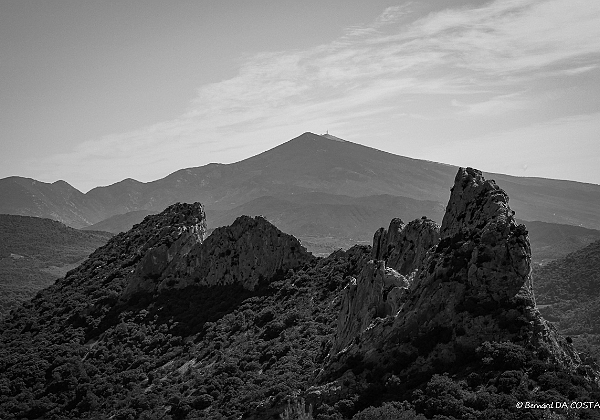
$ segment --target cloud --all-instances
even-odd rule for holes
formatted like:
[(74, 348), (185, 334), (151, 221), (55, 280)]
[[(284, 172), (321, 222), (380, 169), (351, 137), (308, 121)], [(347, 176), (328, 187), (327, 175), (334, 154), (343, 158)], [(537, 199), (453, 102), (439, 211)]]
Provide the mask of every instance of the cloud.
[[(529, 85), (550, 76), (572, 77), (597, 70), (600, 52), (600, 3), (587, 0), (498, 0), (480, 5), (435, 11), (424, 16), (419, 10), (419, 3), (409, 3), (385, 9), (371, 24), (349, 28), (340, 39), (305, 50), (262, 53), (244, 57), (236, 77), (200, 87), (186, 112), (178, 118), (126, 133), (120, 133), (85, 142), (71, 153), (55, 156), (48, 160), (31, 162), (50, 176), (69, 161), (73, 177), (81, 177), (92, 168), (97, 172), (106, 171), (105, 182), (143, 173), (146, 181), (164, 175), (166, 171), (213, 161), (236, 161), (308, 130), (318, 131), (334, 127), (347, 132), (379, 115), (380, 123), (399, 115), (424, 115), (428, 118), (411, 118), (411, 121), (423, 121), (423, 131), (428, 131), (433, 114), (443, 118), (497, 116), (513, 111), (532, 110), (541, 101)], [(212, 149), (217, 142), (226, 142), (234, 148), (226, 152)], [(148, 163), (160, 158), (169, 162), (159, 168), (149, 167)], [(543, 91), (554, 87), (544, 85), (536, 89)], [(391, 128), (381, 126), (380, 130), (390, 132)]]
[(588, 66), (584, 66), (575, 68), (571, 68), (563, 70), (562, 73), (566, 74), (567, 75), (576, 75), (588, 72), (598, 68), (598, 65), (590, 65)]
[(533, 105), (532, 100), (524, 98), (523, 94), (519, 93), (515, 93), (511, 94), (496, 96), (484, 101), (472, 103), (467, 103), (456, 100), (451, 101), (452, 106), (459, 108), (461, 114), (468, 115), (495, 116), (502, 115), (509, 112), (523, 110), (529, 108)]
[(456, 66), (497, 76), (517, 72), (529, 72), (553, 65), (581, 67), (579, 60), (586, 60), (593, 56), (596, 61), (600, 46), (600, 4), (583, 0), (566, 1), (562, 0), (538, 1), (519, 1), (496, 1), (485, 6), (469, 10), (462, 9), (445, 11), (416, 22), (408, 36), (417, 37), (433, 48), (448, 52), (450, 62)]
[(413, 12), (413, 2), (407, 2), (401, 5), (387, 7), (370, 25), (362, 25), (352, 26), (346, 29), (344, 38), (343, 36), (340, 41), (346, 41), (352, 38), (370, 36), (378, 33), (380, 28), (396, 22), (401, 18)]
[(402, 17), (413, 12), (413, 2), (408, 2), (401, 5), (391, 6), (385, 9), (379, 17), (375, 21), (373, 25), (375, 27), (381, 27), (397, 21)]

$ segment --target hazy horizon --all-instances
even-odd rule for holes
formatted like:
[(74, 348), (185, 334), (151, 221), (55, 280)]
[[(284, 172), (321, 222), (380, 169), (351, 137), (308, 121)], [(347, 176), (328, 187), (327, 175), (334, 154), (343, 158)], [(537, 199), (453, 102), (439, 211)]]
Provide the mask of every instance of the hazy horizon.
[(325, 133), (394, 154), (510, 175), (561, 179), (600, 184), (600, 138), (600, 3), (562, 0), (436, 1), (393, 2), (380, 0), (350, 6), (342, 1), (310, 2), (160, 1), (116, 3), (68, 1), (37, 2), (9, 0), (0, 4), (0, 104), (2, 116), (0, 178), (16, 175), (53, 183), (61, 178), (82, 191), (130, 178), (144, 182), (159, 179), (179, 169), (204, 165), (212, 162), (231, 163), (256, 155), (306, 132)]
[[(173, 171), (160, 175), (155, 178), (143, 181), (139, 180), (134, 177), (129, 177), (120, 179), (109, 184), (103, 184), (95, 185), (87, 189), (81, 189), (64, 179), (60, 179), (49, 181), (45, 181), (37, 179), (37, 181), (48, 183), (53, 183), (61, 181), (67, 182), (72, 186), (76, 188), (81, 192), (86, 193), (95, 188), (109, 186), (127, 180), (132, 180), (144, 183), (149, 183), (166, 177), (180, 170), (190, 169), (194, 167), (181, 167)], [(195, 167), (199, 167), (211, 164), (234, 164), (252, 157), (272, 149), (271, 147), (269, 149), (259, 152), (251, 156), (242, 157), (238, 160), (229, 163), (215, 162), (209, 162), (205, 164), (196, 166)], [(512, 175), (527, 178), (539, 178), (563, 181), (586, 183), (596, 185), (600, 185), (600, 184), (590, 183), (583, 181), (575, 181), (566, 179), (543, 177), (539, 177), (527, 175)], [(422, 160), (441, 164), (442, 165), (446, 165), (460, 167), (461, 165), (457, 165), (447, 164), (443, 162), (439, 162), (421, 159)], [(480, 170), (486, 174), (494, 173), (478, 167), (473, 168)], [(306, 133), (306, 132), (291, 139), (289, 139), (273, 147), (276, 147), (286, 142), (294, 139)], [(311, 133), (324, 136), (328, 133)], [(384, 150), (376, 149), (385, 152), (389, 152)], [(332, 132), (327, 134), (333, 136)], [(341, 139), (347, 142), (349, 140)], [(462, 165), (465, 167), (470, 165)], [(504, 174), (508, 176), (512, 174)], [(360, 143), (350, 142), (356, 144)]]

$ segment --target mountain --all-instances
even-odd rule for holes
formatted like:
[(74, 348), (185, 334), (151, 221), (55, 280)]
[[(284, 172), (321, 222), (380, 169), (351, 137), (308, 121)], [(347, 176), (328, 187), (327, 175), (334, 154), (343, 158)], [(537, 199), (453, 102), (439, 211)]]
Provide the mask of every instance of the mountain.
[[(212, 164), (201, 167), (180, 170), (160, 180), (144, 184), (144, 189), (138, 189), (140, 195), (126, 202), (124, 206), (150, 209), (163, 208), (175, 201), (202, 201), (208, 210), (227, 210), (263, 196), (276, 196), (312, 192), (320, 192), (358, 197), (385, 194), (444, 203), (448, 200), (447, 185), (452, 183), (456, 167), (427, 161), (407, 158), (346, 141), (340, 141), (310, 133), (306, 133), (270, 150), (233, 164)], [(522, 178), (496, 174), (487, 174), (491, 178), (496, 179), (511, 196), (512, 204), (522, 219), (579, 225), (590, 228), (600, 228), (600, 218), (596, 211), (600, 202), (600, 186), (567, 181), (561, 181), (538, 178)], [(94, 189), (87, 194), (91, 197), (113, 194), (113, 186)]]
[[(377, 229), (372, 246), (356, 246), (320, 259), (309, 254), (296, 239), (260, 217), (239, 216), (232, 225), (214, 229), (208, 238), (204, 207), (200, 203), (174, 205), (134, 226), (130, 231), (116, 235), (73, 271), (0, 320), (0, 418), (71, 418), (256, 419), (297, 418), (356, 420), (390, 418), (398, 419), (523, 418), (523, 413), (533, 413), (530, 418), (596, 418), (599, 407), (598, 370), (580, 358), (573, 346), (538, 314), (531, 291), (530, 250), (525, 226), (516, 224), (505, 192), (473, 169), (460, 169), (441, 225), (424, 217), (406, 224), (393, 218), (389, 229)], [(525, 412), (517, 403), (542, 404), (551, 401), (591, 401), (591, 405), (575, 411), (563, 406)]]
[[(311, 133), (305, 133), (300, 136), (260, 154), (233, 164), (209, 164), (204, 166), (179, 170), (161, 179), (146, 183), (128, 179), (109, 186), (95, 188), (83, 194), (61, 183), (61, 187), (22, 178), (13, 177), (0, 180), (0, 195), (4, 198), (0, 210), (10, 214), (27, 214), (58, 219), (77, 227), (88, 226), (116, 215), (141, 210), (157, 212), (176, 202), (202, 202), (208, 211), (227, 211), (262, 197), (279, 197), (316, 192), (353, 197), (387, 195), (445, 203), (448, 198), (447, 186), (451, 184), (457, 168), (449, 165), (403, 157), (339, 139), (331, 135), (321, 136)], [(511, 205), (523, 219), (575, 225), (600, 230), (600, 217), (596, 210), (600, 205), (600, 186), (575, 182), (536, 178), (523, 178), (497, 174), (486, 174), (496, 180), (511, 196)]]
[(26, 216), (19, 216), (0, 214), (0, 317), (4, 316), (10, 308), (25, 300), (30, 298), (39, 290), (51, 284), (58, 278), (64, 276), (68, 270), (76, 267), (97, 248), (105, 244), (112, 235), (105, 232), (84, 232), (68, 227), (57, 221)]
[(0, 179), (0, 214), (8, 214), (39, 217), (57, 220), (69, 226), (77, 228), (87, 226), (106, 217), (106, 212), (101, 204), (90, 198), (63, 180), (52, 183), (46, 183), (27, 178), (13, 176), (6, 178)]

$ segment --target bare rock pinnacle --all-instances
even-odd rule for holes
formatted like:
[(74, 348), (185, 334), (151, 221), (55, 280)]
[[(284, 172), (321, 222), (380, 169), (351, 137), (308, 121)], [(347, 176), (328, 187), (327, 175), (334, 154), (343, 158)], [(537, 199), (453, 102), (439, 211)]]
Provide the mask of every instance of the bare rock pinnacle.
[[(539, 350), (539, 354), (573, 370), (582, 363), (576, 352), (537, 311), (531, 286), (531, 251), (526, 226), (517, 224), (508, 203), (508, 195), (493, 181), (485, 180), (480, 171), (470, 168), (460, 168), (456, 176), (440, 231), (433, 222), (422, 219), (404, 225), (400, 219), (393, 219), (387, 232), (383, 227), (375, 233), (372, 254), (373, 260), (366, 264), (357, 279), (353, 279), (344, 292), (337, 331), (329, 358), (329, 364), (317, 380), (324, 385), (314, 388), (315, 396), (326, 389), (344, 389), (343, 383), (358, 383), (347, 376), (353, 374), (347, 369), (351, 360), (359, 360), (387, 371), (391, 369), (404, 375), (421, 374), (451, 367), (469, 357), (485, 342), (511, 342)], [(386, 280), (386, 274), (391, 269), (399, 277), (397, 282)]]

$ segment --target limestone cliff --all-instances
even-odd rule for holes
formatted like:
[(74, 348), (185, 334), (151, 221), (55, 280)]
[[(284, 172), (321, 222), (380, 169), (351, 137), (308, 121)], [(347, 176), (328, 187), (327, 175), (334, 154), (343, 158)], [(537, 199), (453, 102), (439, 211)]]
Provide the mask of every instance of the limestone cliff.
[(344, 289), (342, 297), (342, 305), (337, 325), (337, 331), (333, 349), (334, 353), (339, 352), (353, 340), (356, 336), (369, 327), (373, 320), (395, 314), (398, 310), (409, 286), (407, 278), (390, 268), (386, 268), (384, 261), (371, 260), (365, 264), (357, 279), (352, 277), (348, 286)]
[[(492, 181), (485, 180), (479, 170), (459, 168), (440, 230), (430, 221), (418, 220), (406, 226), (398, 219), (393, 219), (388, 230), (381, 229), (375, 234), (371, 261), (366, 264), (358, 279), (353, 279), (345, 290), (337, 331), (327, 366), (318, 379), (323, 383), (336, 379), (346, 372), (340, 382), (348, 383), (348, 367), (354, 359), (388, 372), (401, 370), (405, 374), (439, 371), (469, 358), (482, 343), (510, 341), (532, 348), (539, 354), (569, 369), (575, 369), (581, 363), (576, 352), (539, 314), (535, 307), (530, 274), (531, 251), (525, 226), (516, 223), (505, 192)], [(389, 304), (389, 292), (395, 288), (401, 292), (396, 294), (393, 310)], [(400, 281), (386, 281), (385, 274), (394, 269)]]
[(216, 228), (203, 244), (199, 244), (175, 265), (165, 272), (162, 283), (163, 286), (173, 281), (177, 288), (191, 285), (220, 285), (237, 283), (252, 291), (262, 279), (268, 279), (278, 272), (296, 268), (303, 265), (313, 258), (295, 237), (282, 232), (262, 217), (240, 216), (231, 226)]
[(385, 260), (386, 266), (392, 268), (404, 276), (410, 276), (416, 274), (415, 271), (419, 268), (423, 261), (428, 250), (439, 241), (439, 226), (434, 222), (424, 217), (411, 222), (406, 226), (399, 217), (391, 220), (388, 230), (381, 228), (375, 233), (373, 241), (372, 256), (373, 260)]
[(375, 233), (371, 255), (373, 259), (365, 264), (357, 279), (352, 277), (342, 296), (342, 306), (338, 321), (337, 332), (332, 352), (339, 352), (376, 319), (396, 314), (401, 308), (412, 280), (416, 274), (429, 248), (439, 240), (439, 228), (436, 223), (425, 218), (413, 221), (406, 225), (398, 218), (391, 220), (388, 230), (381, 228)]
[(150, 292), (155, 290), (157, 282), (170, 265), (182, 258), (195, 246), (203, 242), (206, 231), (206, 218), (203, 206), (199, 203), (188, 204), (177, 203), (170, 206), (159, 214), (146, 217), (142, 223), (134, 226), (128, 234), (136, 236), (146, 236), (144, 244), (136, 251), (140, 257), (129, 277), (127, 285), (121, 297), (126, 298), (137, 292)]
[(142, 225), (135, 226), (132, 231), (140, 230), (139, 235), (147, 234), (151, 228), (151, 234), (145, 244), (138, 252), (140, 256), (139, 261), (131, 271), (121, 298), (126, 299), (139, 292), (151, 293), (170, 288), (182, 288), (192, 285), (210, 286), (237, 283), (248, 289), (254, 289), (261, 280), (270, 278), (279, 271), (286, 271), (302, 265), (313, 258), (295, 237), (282, 232), (262, 217), (240, 216), (231, 226), (216, 228), (209, 237), (204, 239), (206, 228), (205, 214), (201, 204), (196, 203), (192, 205), (178, 204), (171, 206), (158, 215), (147, 216)]

